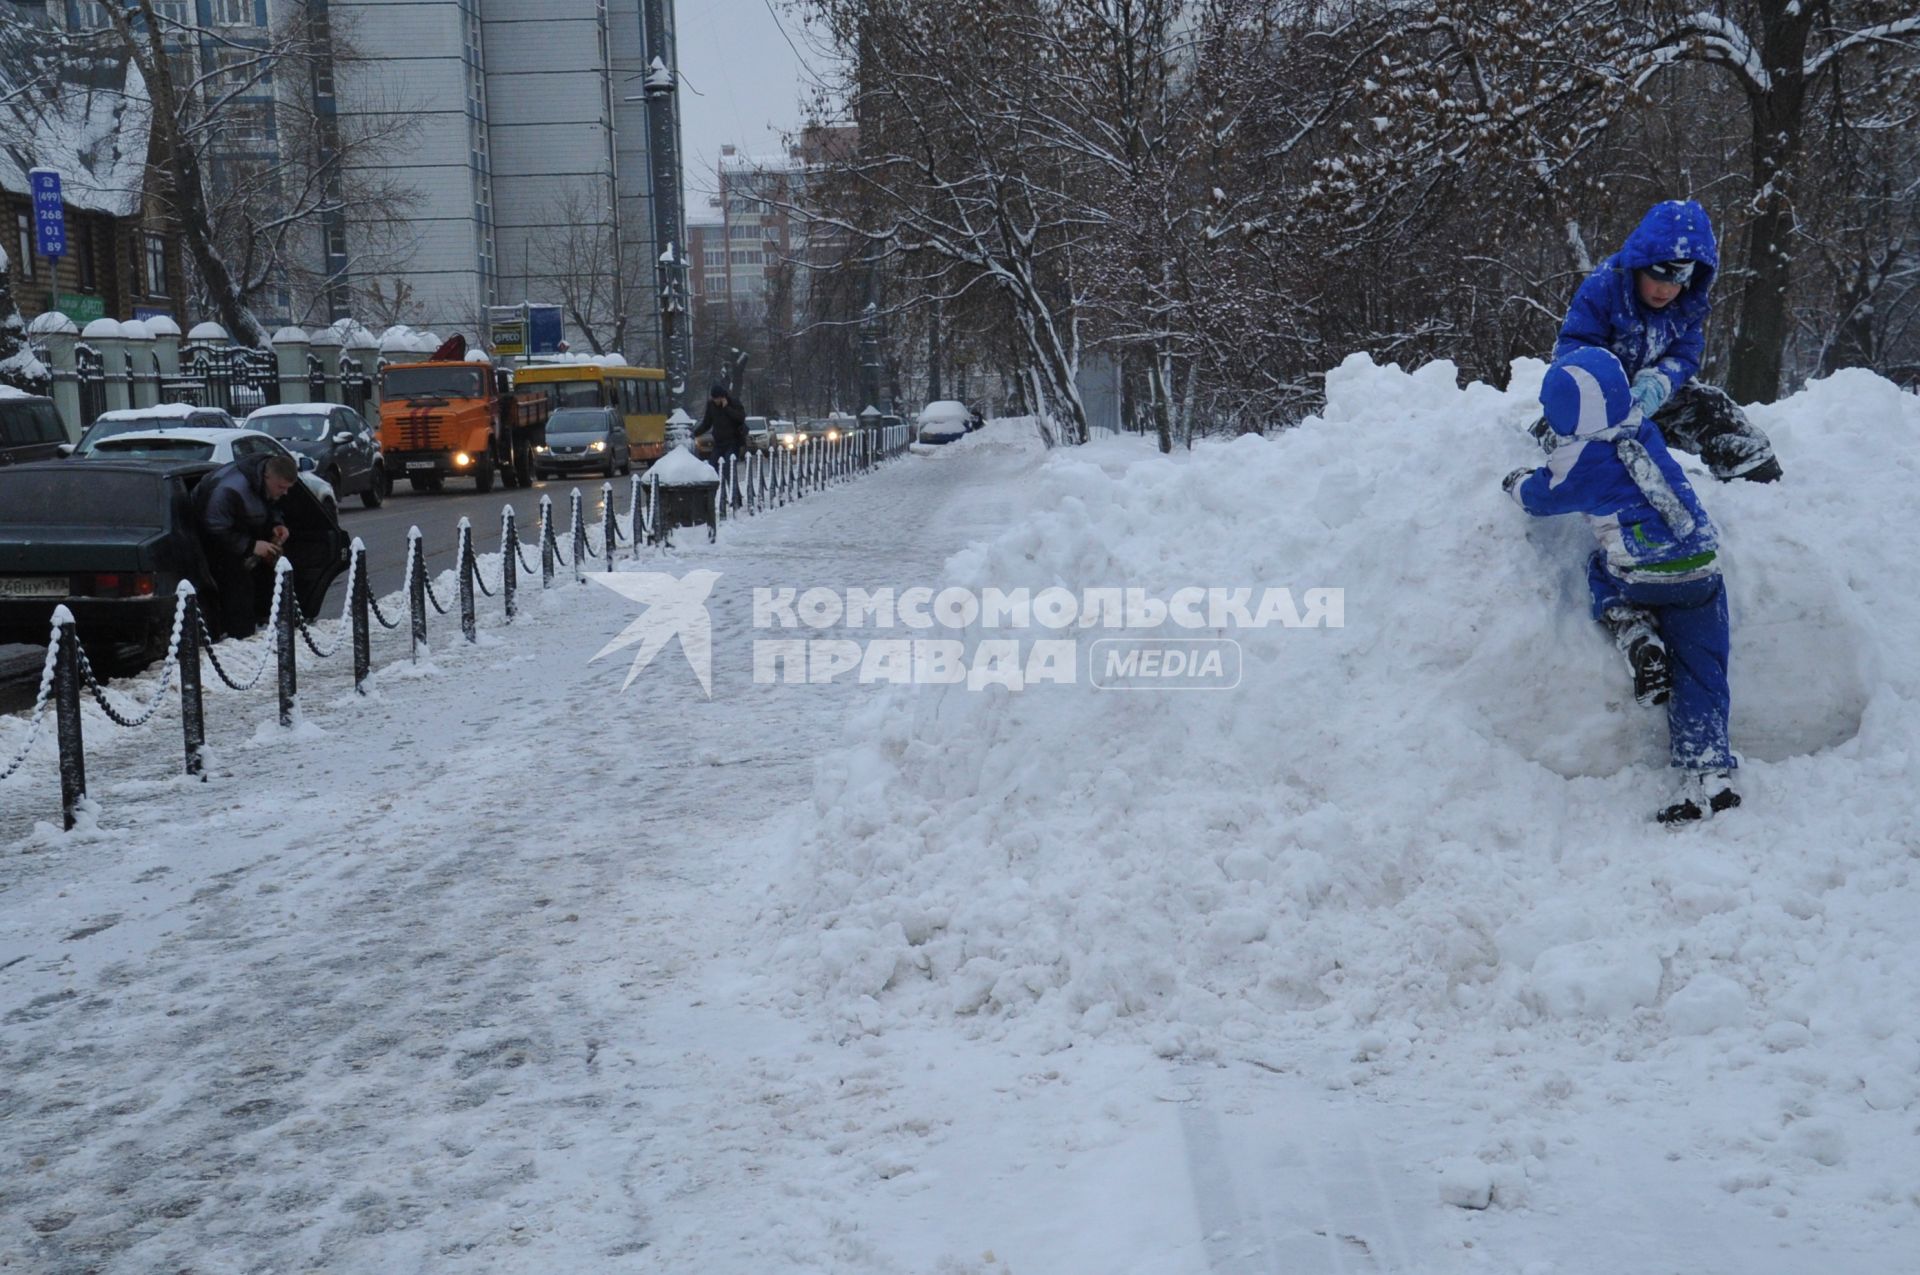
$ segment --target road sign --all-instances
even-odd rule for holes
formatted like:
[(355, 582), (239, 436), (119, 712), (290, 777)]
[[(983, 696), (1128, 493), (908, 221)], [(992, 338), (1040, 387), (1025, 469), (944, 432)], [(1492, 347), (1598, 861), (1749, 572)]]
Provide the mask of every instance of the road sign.
[(38, 251), (45, 257), (57, 258), (66, 254), (66, 231), (60, 175), (56, 170), (35, 168), (29, 174), (33, 199)]

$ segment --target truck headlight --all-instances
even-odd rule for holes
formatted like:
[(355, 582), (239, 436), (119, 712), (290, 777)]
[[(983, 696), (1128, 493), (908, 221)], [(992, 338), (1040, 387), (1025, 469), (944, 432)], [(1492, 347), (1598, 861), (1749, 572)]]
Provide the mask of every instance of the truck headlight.
[(545, 443), (534, 445), (532, 450), (536, 454), (545, 454), (549, 452), (549, 448)]
[(456, 467), (465, 467), (471, 464), (472, 457), (467, 452), (457, 452), (453, 458), (453, 462)]

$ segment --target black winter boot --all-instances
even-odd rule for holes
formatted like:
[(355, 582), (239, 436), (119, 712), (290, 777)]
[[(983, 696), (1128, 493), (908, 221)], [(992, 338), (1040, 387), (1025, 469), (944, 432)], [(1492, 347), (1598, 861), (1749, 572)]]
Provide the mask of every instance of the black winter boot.
[(1731, 772), (1727, 770), (1689, 771), (1683, 781), (1681, 792), (1677, 799), (1657, 812), (1655, 817), (1659, 823), (1670, 826), (1698, 822), (1739, 806), (1742, 799), (1732, 786)]
[(1632, 675), (1636, 702), (1642, 706), (1664, 705), (1670, 697), (1672, 686), (1671, 662), (1650, 616), (1635, 608), (1615, 607), (1608, 610), (1603, 622), (1613, 636), (1617, 647), (1627, 658)]

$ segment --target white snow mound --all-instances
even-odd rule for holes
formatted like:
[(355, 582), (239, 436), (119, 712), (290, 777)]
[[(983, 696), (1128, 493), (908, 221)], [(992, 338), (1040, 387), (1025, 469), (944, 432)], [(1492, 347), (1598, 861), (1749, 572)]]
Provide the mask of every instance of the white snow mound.
[(1768, 1032), (1828, 1042), (1836, 1084), (1911, 1103), (1914, 1091), (1875, 1080), (1887, 1058), (1920, 1063), (1911, 1006), (1920, 1002), (1911, 775), (1920, 738), (1920, 604), (1905, 527), (1920, 477), (1920, 400), (1863, 371), (1830, 377), (1754, 416), (1776, 441), (1784, 483), (1720, 485), (1686, 459), (1723, 537), (1734, 626), (1734, 727), (1746, 806), (1701, 828), (1669, 833), (1649, 819), (1669, 791), (1663, 714), (1635, 707), (1622, 661), (1588, 617), (1583, 567), (1593, 539), (1579, 518), (1529, 519), (1500, 492), (1501, 475), (1540, 456), (1525, 432), (1545, 365), (1516, 363), (1510, 389), (1458, 384), (1450, 363), (1405, 372), (1356, 355), (1329, 374), (1327, 411), (1274, 438), (1243, 437), (1165, 459), (1124, 437), (1046, 456), (1016, 526), (948, 561), (949, 582), (978, 589), (1249, 587), (1344, 588), (1345, 628), (1237, 630), (1245, 673), (1230, 693), (1102, 693), (1086, 686), (1087, 629), (1078, 687), (874, 689), (850, 724), (846, 748), (822, 759), (791, 869), (770, 894), (780, 939), (768, 967), (797, 1003), (824, 1004), (862, 1031), (892, 1019), (956, 1016), (986, 1032), (1033, 1031), (1045, 1047), (1128, 1025), (1165, 1052), (1205, 1055), (1248, 1040), (1365, 1041), (1357, 1056), (1391, 1055), (1452, 1034), (1475, 1050), (1507, 1032), (1617, 1033), (1648, 1045)]

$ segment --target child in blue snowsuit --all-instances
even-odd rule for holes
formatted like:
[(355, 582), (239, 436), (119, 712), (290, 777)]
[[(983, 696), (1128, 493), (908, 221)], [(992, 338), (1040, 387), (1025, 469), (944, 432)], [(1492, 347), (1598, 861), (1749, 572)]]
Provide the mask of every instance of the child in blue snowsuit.
[(1682, 793), (1656, 816), (1663, 823), (1693, 822), (1740, 804), (1731, 777), (1737, 763), (1729, 744), (1729, 620), (1714, 527), (1656, 425), (1644, 418), (1620, 361), (1607, 349), (1576, 348), (1549, 368), (1540, 395), (1553, 446), (1545, 467), (1512, 471), (1502, 485), (1530, 515), (1585, 514), (1601, 545), (1587, 566), (1593, 616), (1611, 630), (1634, 671), (1636, 696), (1642, 704), (1667, 704), (1672, 764), (1683, 772)]
[(1769, 441), (1723, 390), (1696, 380), (1704, 350), (1704, 325), (1711, 308), (1709, 291), (1717, 270), (1717, 248), (1708, 215), (1697, 201), (1665, 201), (1652, 207), (1621, 248), (1588, 276), (1576, 293), (1554, 349), (1556, 360), (1582, 348), (1604, 348), (1617, 356), (1631, 382), (1634, 401), (1674, 447), (1700, 455), (1717, 478), (1770, 482), (1782, 475)]

